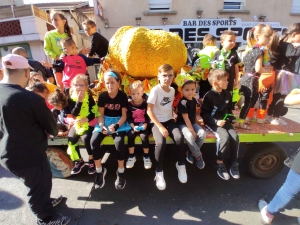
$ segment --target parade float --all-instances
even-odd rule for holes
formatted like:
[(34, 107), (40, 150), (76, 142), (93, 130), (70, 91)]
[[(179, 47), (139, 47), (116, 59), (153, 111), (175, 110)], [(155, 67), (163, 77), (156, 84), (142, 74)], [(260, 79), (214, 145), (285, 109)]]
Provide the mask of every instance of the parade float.
[[(179, 90), (185, 80), (190, 79), (196, 80), (207, 79), (208, 71), (196, 66), (192, 68), (186, 65), (187, 57), (187, 50), (182, 40), (177, 34), (161, 30), (152, 30), (142, 27), (125, 26), (118, 29), (110, 41), (109, 48), (109, 53), (103, 62), (93, 89), (96, 100), (98, 94), (105, 90), (103, 78), (104, 73), (109, 69), (113, 69), (119, 72), (122, 77), (122, 89), (129, 95), (129, 85), (135, 80), (142, 80), (145, 92), (149, 93), (152, 87), (158, 83), (157, 76), (158, 72), (157, 70), (160, 65), (167, 63), (173, 67), (175, 76), (174, 82), (178, 85)], [(288, 126), (275, 126), (266, 123), (264, 124), (251, 123), (251, 130), (236, 129), (241, 143), (247, 143), (244, 146), (247, 150), (243, 157), (243, 163), (246, 170), (250, 175), (256, 178), (270, 178), (275, 176), (282, 170), (284, 166), (283, 162), (287, 156), (285, 150), (273, 142), (295, 142), (299, 141), (300, 135), (300, 128), (299, 124), (293, 121), (286, 119)], [(47, 153), (53, 176), (64, 178), (70, 176), (70, 172), (73, 164), (65, 152), (67, 145), (67, 138), (59, 138), (49, 139), (48, 143), (49, 147)], [(207, 130), (207, 135), (204, 143), (215, 143), (216, 139), (214, 135)], [(108, 136), (103, 141), (100, 145), (114, 145), (113, 138)], [(168, 137), (166, 143), (173, 144), (172, 139)], [(108, 151), (102, 159), (104, 163), (109, 153)], [(137, 137), (136, 144), (141, 144), (141, 140)], [(150, 143), (154, 144), (153, 138), (149, 137)], [(197, 119), (201, 119), (197, 112)], [(238, 111), (236, 111), (234, 115), (238, 115)], [(78, 145), (84, 145), (80, 141)]]
[(122, 77), (122, 87), (126, 94), (129, 94), (129, 85), (135, 80), (141, 80), (143, 83), (144, 91), (148, 94), (153, 86), (154, 86), (158, 83), (157, 76), (159, 66), (166, 63), (171, 65), (176, 75), (175, 83), (180, 87), (186, 78), (198, 80), (205, 76), (200, 67), (192, 68), (185, 65), (187, 60), (187, 51), (185, 45), (180, 37), (174, 33), (161, 30), (152, 30), (142, 27), (125, 26), (120, 28), (119, 28), (109, 42), (109, 54), (106, 56), (101, 69), (98, 74), (98, 82), (93, 90), (97, 93), (101, 92), (105, 89), (103, 81), (103, 74), (109, 69), (113, 69), (120, 73)]

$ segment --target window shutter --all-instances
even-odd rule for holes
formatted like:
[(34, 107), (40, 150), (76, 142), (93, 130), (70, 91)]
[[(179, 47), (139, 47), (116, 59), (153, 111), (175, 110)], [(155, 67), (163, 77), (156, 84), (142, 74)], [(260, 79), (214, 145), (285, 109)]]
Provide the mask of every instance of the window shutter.
[(224, 5), (223, 9), (226, 10), (242, 10), (244, 9), (245, 1), (246, 0), (224, 0)]
[(291, 12), (294, 13), (300, 13), (300, 0), (293, 0), (292, 8)]
[(148, 0), (149, 5), (149, 9), (152, 10), (171, 10), (172, 2), (172, 0)]

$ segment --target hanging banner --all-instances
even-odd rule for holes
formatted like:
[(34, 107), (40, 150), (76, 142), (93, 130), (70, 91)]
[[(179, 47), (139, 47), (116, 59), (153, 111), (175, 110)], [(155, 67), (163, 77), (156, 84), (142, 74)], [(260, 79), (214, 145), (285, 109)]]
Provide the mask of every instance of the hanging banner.
[(236, 48), (243, 45), (247, 44), (246, 36), (247, 38), (247, 33), (251, 28), (260, 23), (264, 23), (270, 25), (274, 30), (278, 31), (280, 37), (287, 27), (281, 26), (279, 22), (245, 22), (238, 18), (231, 19), (227, 18), (220, 18), (218, 19), (183, 19), (179, 25), (172, 25), (150, 26), (146, 26), (148, 29), (163, 30), (176, 33), (180, 36), (186, 45), (188, 52), (188, 63), (190, 63), (193, 57), (199, 50), (203, 48), (202, 44), (203, 38), (206, 34), (211, 34), (215, 36), (219, 42), (220, 36), (224, 30), (231, 30), (235, 31), (237, 35), (236, 40)]

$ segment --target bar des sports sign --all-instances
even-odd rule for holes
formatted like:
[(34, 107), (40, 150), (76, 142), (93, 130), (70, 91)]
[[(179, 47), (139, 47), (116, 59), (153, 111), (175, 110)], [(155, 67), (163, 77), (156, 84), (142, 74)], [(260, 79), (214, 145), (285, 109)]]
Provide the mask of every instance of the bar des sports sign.
[[(218, 19), (183, 19), (179, 25), (171, 25), (151, 26), (147, 26), (147, 28), (152, 29), (163, 30), (173, 32), (178, 34), (183, 40), (188, 50), (189, 54), (189, 62), (194, 54), (202, 48), (202, 42), (205, 35), (209, 33), (215, 36), (219, 42), (221, 33), (226, 30), (231, 30), (235, 31), (237, 35), (236, 42), (237, 42), (236, 47), (246, 44), (246, 38), (248, 30), (249, 30), (256, 25), (262, 22), (245, 22), (238, 18), (231, 19), (225, 18)], [(285, 31), (286, 27), (281, 26), (279, 22), (264, 22), (265, 23), (270, 25), (273, 29), (278, 31), (279, 37)]]

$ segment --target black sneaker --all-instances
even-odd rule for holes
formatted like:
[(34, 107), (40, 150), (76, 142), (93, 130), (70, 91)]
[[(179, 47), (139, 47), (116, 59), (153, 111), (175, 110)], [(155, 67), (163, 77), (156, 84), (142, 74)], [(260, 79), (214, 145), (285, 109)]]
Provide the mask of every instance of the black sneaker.
[(102, 167), (102, 172), (100, 173), (96, 173), (95, 185), (95, 189), (98, 189), (103, 187), (105, 183), (105, 179), (104, 178), (107, 172), (107, 169), (104, 167)]
[(71, 174), (76, 174), (80, 173), (82, 168), (85, 166), (85, 162), (82, 160), (77, 160), (79, 161), (75, 161), (75, 164), (71, 172)]
[(54, 217), (54, 218), (47, 222), (42, 221), (38, 220), (37, 223), (39, 225), (67, 225), (71, 220), (71, 216), (67, 216), (59, 215), (59, 214)]
[(204, 161), (201, 155), (200, 157), (196, 158), (195, 162), (196, 160), (196, 165), (199, 169), (203, 169), (205, 166), (205, 165)]
[(115, 182), (115, 187), (117, 190), (121, 190), (124, 189), (125, 185), (126, 185), (126, 181), (124, 177), (124, 173), (118, 173), (118, 170), (117, 172), (117, 178)]
[(64, 197), (60, 196), (56, 198), (51, 198), (51, 203), (53, 207), (56, 207), (62, 200), (63, 198)]
[(230, 178), (229, 174), (228, 173), (224, 164), (223, 163), (221, 164), (216, 164), (217, 172), (217, 173), (219, 176), (221, 178), (225, 180), (229, 180)]
[(230, 172), (231, 176), (235, 179), (239, 179), (240, 177), (239, 169), (238, 166), (239, 164), (235, 162), (235, 163), (232, 164), (230, 168)]
[(96, 172), (94, 160), (89, 160), (89, 163), (88, 174), (94, 174)]

